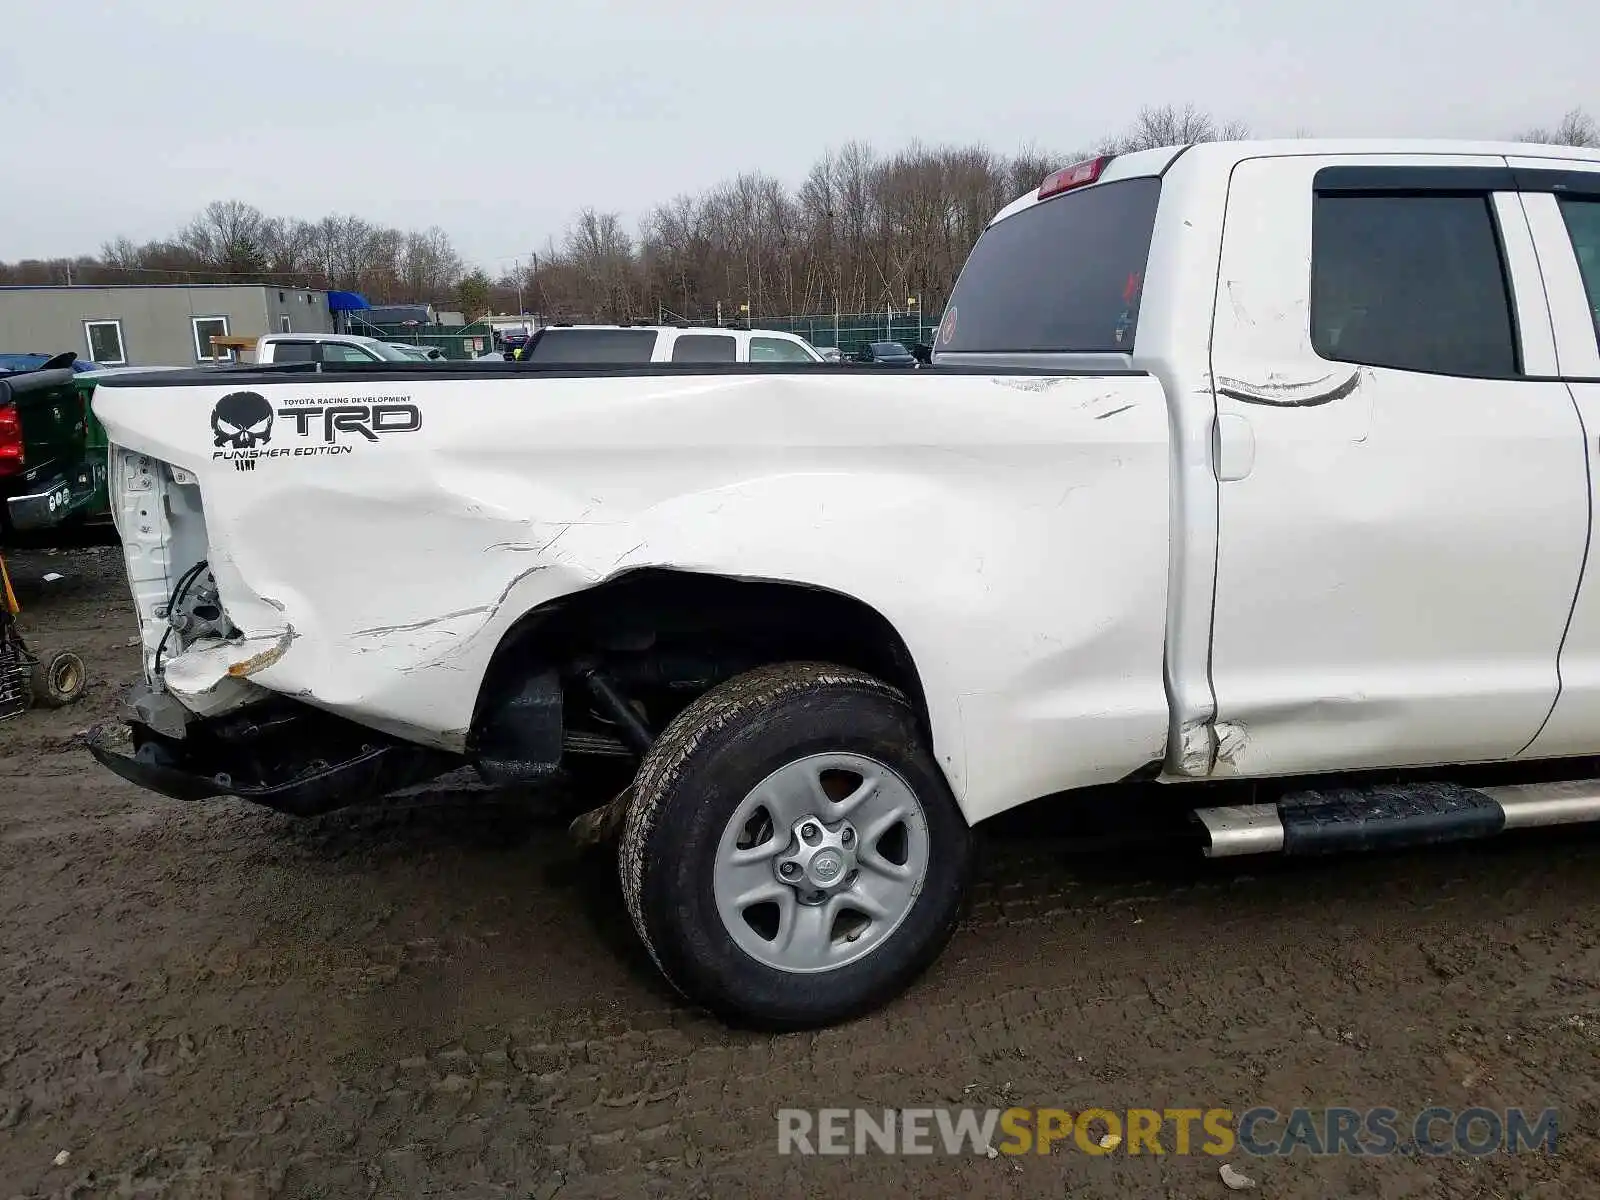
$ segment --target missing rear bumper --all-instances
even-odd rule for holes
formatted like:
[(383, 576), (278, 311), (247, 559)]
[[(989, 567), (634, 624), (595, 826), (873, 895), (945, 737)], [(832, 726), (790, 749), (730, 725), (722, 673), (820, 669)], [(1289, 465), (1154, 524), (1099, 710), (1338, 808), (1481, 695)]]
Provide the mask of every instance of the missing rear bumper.
[(95, 760), (120, 777), (156, 794), (191, 801), (232, 795), (293, 816), (311, 816), (370, 801), (460, 767), (464, 761), (457, 756), (403, 742), (294, 702), (279, 701), (220, 719), (190, 723), (182, 740), (166, 736), (137, 720), (130, 723), (133, 739), (131, 754), (99, 742), (88, 747)]

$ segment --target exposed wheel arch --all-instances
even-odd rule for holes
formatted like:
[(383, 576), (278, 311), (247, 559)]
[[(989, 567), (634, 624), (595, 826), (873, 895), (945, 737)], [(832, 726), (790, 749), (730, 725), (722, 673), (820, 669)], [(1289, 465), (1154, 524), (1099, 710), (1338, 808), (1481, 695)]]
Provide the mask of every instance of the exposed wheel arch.
[(566, 670), (581, 661), (598, 658), (630, 663), (643, 673), (657, 672), (681, 691), (684, 706), (703, 690), (751, 666), (794, 660), (830, 661), (866, 672), (902, 691), (927, 735), (928, 717), (924, 689), (911, 650), (892, 622), (862, 600), (830, 589), (792, 582), (741, 578), (683, 570), (642, 568), (538, 606), (522, 616), (502, 635), (480, 685), (471, 728), (479, 732), (486, 715), (515, 691), (531, 671)]

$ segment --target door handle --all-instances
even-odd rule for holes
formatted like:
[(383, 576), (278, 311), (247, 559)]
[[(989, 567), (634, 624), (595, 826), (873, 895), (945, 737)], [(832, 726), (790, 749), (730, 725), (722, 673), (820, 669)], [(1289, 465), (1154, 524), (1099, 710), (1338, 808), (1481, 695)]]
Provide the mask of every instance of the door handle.
[(1237, 414), (1223, 413), (1218, 415), (1213, 427), (1213, 458), (1216, 477), (1221, 482), (1236, 481), (1247, 477), (1253, 468), (1255, 453), (1255, 440), (1252, 426), (1246, 418)]

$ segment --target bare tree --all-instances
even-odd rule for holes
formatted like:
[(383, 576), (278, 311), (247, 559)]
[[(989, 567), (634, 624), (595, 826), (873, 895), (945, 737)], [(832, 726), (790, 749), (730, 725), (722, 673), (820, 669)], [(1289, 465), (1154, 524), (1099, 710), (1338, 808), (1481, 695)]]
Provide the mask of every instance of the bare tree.
[(632, 286), (634, 270), (632, 238), (622, 229), (620, 214), (585, 208), (578, 216), (565, 238), (565, 257), (591, 298), (598, 302), (599, 314), (615, 321), (630, 321), (634, 315), (634, 290)]
[(218, 273), (232, 275), (264, 270), (265, 266), (262, 250), (263, 214), (253, 206), (238, 200), (212, 201), (179, 235), (178, 243)]
[(1106, 149), (1123, 153), (1158, 147), (1184, 145), (1193, 143), (1242, 139), (1249, 136), (1249, 127), (1237, 121), (1221, 122), (1191, 103), (1179, 108), (1171, 104), (1142, 108), (1127, 131), (1103, 144)]
[(1587, 148), (1600, 147), (1600, 128), (1593, 117), (1581, 108), (1574, 108), (1566, 113), (1554, 129), (1536, 128), (1517, 134), (1516, 141)]
[(463, 265), (447, 233), (436, 225), (422, 232), (414, 232), (404, 235), (399, 257), (398, 275), (408, 299), (447, 295), (463, 274)]

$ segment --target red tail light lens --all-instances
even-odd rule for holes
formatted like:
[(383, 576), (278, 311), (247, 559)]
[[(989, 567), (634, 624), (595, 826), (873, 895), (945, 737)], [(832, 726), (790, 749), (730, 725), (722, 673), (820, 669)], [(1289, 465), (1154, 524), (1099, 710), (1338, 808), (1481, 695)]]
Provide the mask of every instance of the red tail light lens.
[(1113, 155), (1104, 155), (1091, 159), (1082, 161), (1060, 169), (1047, 176), (1040, 186), (1037, 198), (1042, 200), (1069, 190), (1097, 182)]
[(17, 473), (24, 467), (24, 450), (20, 418), (14, 405), (0, 406), (0, 476)]

